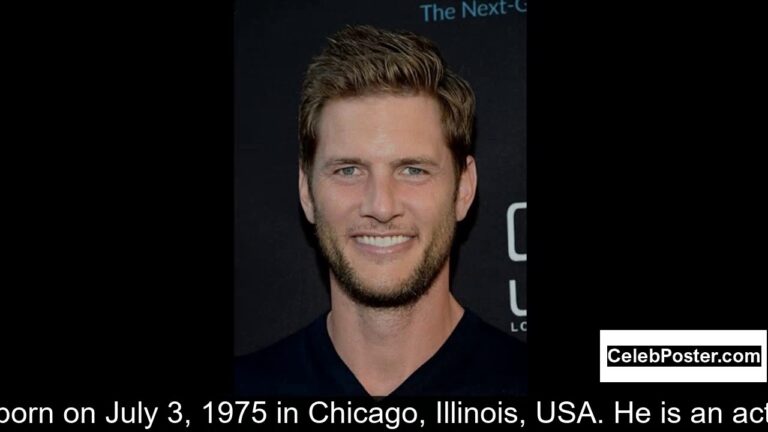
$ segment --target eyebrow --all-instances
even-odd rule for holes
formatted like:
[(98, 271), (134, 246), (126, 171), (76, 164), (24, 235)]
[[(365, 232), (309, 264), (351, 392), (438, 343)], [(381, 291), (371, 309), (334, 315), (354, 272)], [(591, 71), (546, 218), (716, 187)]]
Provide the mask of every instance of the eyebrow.
[(440, 165), (437, 162), (430, 158), (426, 157), (418, 157), (414, 158), (404, 158), (393, 161), (390, 165), (394, 167), (408, 165), (423, 165), (436, 167)]
[(323, 168), (326, 168), (339, 165), (365, 165), (362, 159), (356, 158), (331, 158), (323, 164)]

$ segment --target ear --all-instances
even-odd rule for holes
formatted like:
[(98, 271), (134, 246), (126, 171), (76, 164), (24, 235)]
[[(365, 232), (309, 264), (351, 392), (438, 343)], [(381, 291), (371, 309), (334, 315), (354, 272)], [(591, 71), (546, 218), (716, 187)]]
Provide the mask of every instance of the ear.
[(458, 190), (455, 205), (456, 219), (459, 221), (463, 220), (466, 216), (473, 202), (476, 193), (477, 179), (477, 173), (475, 159), (471, 156), (467, 156), (466, 161), (466, 166), (459, 179)]
[(300, 200), (305, 216), (309, 222), (313, 224), (315, 223), (314, 216), (314, 204), (310, 188), (308, 175), (304, 171), (300, 163), (299, 172), (299, 192)]

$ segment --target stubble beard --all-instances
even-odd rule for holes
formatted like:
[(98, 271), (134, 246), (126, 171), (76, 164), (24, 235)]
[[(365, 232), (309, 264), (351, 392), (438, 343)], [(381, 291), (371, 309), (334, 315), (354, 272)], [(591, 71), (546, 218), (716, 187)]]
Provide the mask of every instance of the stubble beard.
[(431, 240), (424, 250), (423, 255), (414, 269), (406, 278), (385, 289), (366, 284), (350, 263), (343, 253), (337, 236), (319, 212), (315, 211), (316, 232), (321, 250), (328, 263), (342, 290), (348, 297), (361, 306), (378, 309), (395, 309), (406, 308), (414, 304), (429, 291), (435, 279), (442, 269), (449, 258), (456, 227), (455, 213), (451, 207), (444, 218), (433, 231)]

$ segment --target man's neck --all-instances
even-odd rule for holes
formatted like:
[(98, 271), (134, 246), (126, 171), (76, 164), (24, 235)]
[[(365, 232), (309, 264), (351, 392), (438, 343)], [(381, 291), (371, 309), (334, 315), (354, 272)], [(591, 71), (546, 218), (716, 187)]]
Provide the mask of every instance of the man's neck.
[(351, 300), (339, 287), (335, 278), (331, 277), (331, 297), (332, 309), (327, 322), (328, 331), (336, 351), (368, 393), (374, 396), (388, 395), (407, 379), (411, 374), (436, 353), (453, 331), (463, 314), (463, 309), (449, 292), (447, 264), (437, 277), (426, 294), (411, 306), (395, 309), (375, 309), (362, 306)]

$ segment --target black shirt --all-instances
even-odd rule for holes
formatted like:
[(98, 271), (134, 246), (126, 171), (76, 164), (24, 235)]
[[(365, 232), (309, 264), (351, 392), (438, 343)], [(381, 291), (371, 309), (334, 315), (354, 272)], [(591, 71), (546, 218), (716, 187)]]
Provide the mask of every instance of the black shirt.
[[(523, 396), (527, 393), (528, 356), (526, 344), (481, 320), (477, 315), (467, 309), (452, 333), (436, 353), (415, 371), (389, 395), (398, 396)], [(235, 362), (235, 392), (241, 396), (368, 396), (367, 392), (336, 352), (327, 331), (325, 313), (304, 329), (260, 351), (237, 358)]]

